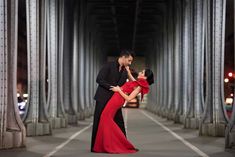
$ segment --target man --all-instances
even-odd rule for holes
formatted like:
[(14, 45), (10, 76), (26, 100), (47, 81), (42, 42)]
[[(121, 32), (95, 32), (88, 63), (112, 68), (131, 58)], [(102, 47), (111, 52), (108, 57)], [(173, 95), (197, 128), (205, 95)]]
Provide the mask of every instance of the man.
[[(131, 65), (132, 62), (134, 57), (134, 53), (126, 50), (121, 52), (119, 58), (114, 62), (110, 62), (103, 66), (98, 75), (96, 81), (98, 83), (98, 87), (95, 95), (94, 98), (96, 101), (93, 124), (92, 136), (91, 147), (91, 151), (93, 152), (92, 148), (93, 149), (97, 132), (98, 127), (100, 118), (100, 116), (105, 106), (114, 93), (112, 90), (111, 86), (122, 86), (126, 81), (128, 77), (127, 70), (126, 72), (125, 67)], [(115, 116), (115, 121), (117, 125), (118, 125), (125, 135), (126, 135), (124, 123), (123, 119), (122, 110), (120, 110), (122, 109), (118, 110)]]

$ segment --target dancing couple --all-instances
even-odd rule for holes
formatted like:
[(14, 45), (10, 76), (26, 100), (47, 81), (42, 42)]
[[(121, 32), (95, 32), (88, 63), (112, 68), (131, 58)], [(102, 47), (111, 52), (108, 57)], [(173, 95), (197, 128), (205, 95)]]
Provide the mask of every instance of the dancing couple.
[[(122, 107), (126, 100), (128, 102), (135, 98), (141, 92), (141, 101), (145, 93), (146, 95), (149, 91), (149, 86), (154, 82), (154, 78), (153, 73), (150, 69), (146, 69), (140, 72), (139, 73), (136, 79), (133, 77), (129, 68), (134, 58), (134, 54), (130, 51), (125, 50), (121, 52), (119, 57), (115, 62), (110, 62), (103, 66), (98, 75), (96, 81), (99, 85), (94, 98), (96, 101), (91, 142), (91, 151), (99, 153), (113, 153), (117, 154), (126, 153), (134, 153), (138, 151), (131, 143), (127, 140), (122, 112)], [(127, 78), (131, 81), (126, 82)]]

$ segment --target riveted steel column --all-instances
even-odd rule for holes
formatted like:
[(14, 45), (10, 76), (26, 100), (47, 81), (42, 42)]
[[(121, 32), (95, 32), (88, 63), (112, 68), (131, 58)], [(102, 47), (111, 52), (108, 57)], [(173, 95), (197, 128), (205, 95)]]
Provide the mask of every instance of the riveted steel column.
[(191, 38), (190, 29), (191, 29), (190, 25), (191, 15), (190, 17), (191, 5), (190, 0), (185, 0), (187, 1), (183, 1), (182, 7), (183, 11), (182, 28), (182, 62), (181, 66), (182, 70), (182, 77), (181, 81), (182, 87), (182, 99), (181, 103), (182, 107), (179, 114), (180, 114), (180, 119), (178, 120), (182, 123), (184, 123), (184, 117), (186, 116), (187, 110), (188, 105), (190, 101), (189, 102), (190, 97), (188, 92), (189, 92), (188, 88), (189, 82), (189, 71), (190, 73), (189, 64), (189, 54), (191, 50), (190, 44)]
[(156, 80), (157, 73), (156, 70), (157, 59), (156, 56), (158, 51), (157, 48), (157, 39), (155, 39), (152, 45), (153, 46), (149, 48), (149, 50), (150, 54), (147, 59), (151, 70), (152, 70), (155, 76), (155, 82), (154, 84), (150, 86), (150, 91), (151, 91), (148, 96), (147, 102), (146, 106), (147, 104), (147, 109), (151, 111), (152, 112), (156, 112), (157, 110), (157, 105), (160, 105), (156, 103), (157, 101), (157, 97), (158, 97), (156, 93), (158, 88), (157, 89), (158, 81), (159, 80)]
[(185, 121), (184, 120), (188, 111), (189, 105), (191, 101), (190, 91), (190, 77), (191, 65), (189, 60), (190, 58), (190, 54), (192, 50), (192, 6), (192, 1), (188, 0), (184, 1), (183, 2), (183, 15), (182, 36), (182, 62), (181, 66), (182, 70), (182, 77), (181, 81), (182, 87), (182, 92), (181, 103), (182, 107), (180, 113), (180, 121), (181, 123), (185, 123)]
[(193, 25), (194, 25), (193, 30), (193, 35), (194, 33), (193, 40), (193, 63), (193, 71), (192, 69), (193, 75), (193, 83), (192, 89), (191, 92), (192, 98), (190, 102), (190, 105), (188, 113), (186, 116), (185, 123), (185, 128), (193, 128), (195, 129), (199, 127), (199, 121), (201, 114), (203, 111), (204, 98), (203, 97), (203, 78), (204, 48), (204, 39), (203, 18), (203, 2), (202, 0), (198, 0), (193, 2), (193, 20), (194, 18)]
[(85, 117), (87, 118), (91, 116), (89, 109), (90, 105), (89, 96), (90, 92), (89, 94), (90, 89), (91, 91), (90, 86), (90, 68), (91, 64), (90, 59), (90, 48), (91, 42), (90, 44), (91, 32), (91, 23), (89, 19), (89, 13), (88, 15), (89, 8), (86, 3), (84, 4), (85, 10), (85, 27), (84, 42), (85, 40), (84, 47), (84, 56), (85, 60), (84, 73), (84, 82), (85, 86), (84, 90), (85, 104), (84, 103), (85, 107), (84, 113), (85, 111)]
[(63, 118), (61, 119), (65, 120), (65, 126), (67, 126), (68, 120), (66, 113), (65, 115), (64, 102), (64, 96), (63, 98), (64, 92), (64, 86), (65, 88), (64, 79), (64, 69), (63, 71), (64, 63), (64, 17), (65, 13), (64, 11), (65, 7), (64, 6), (65, 0), (59, 0), (58, 3), (59, 6), (58, 7), (59, 12), (58, 15), (59, 15), (58, 22), (58, 42), (58, 79), (58, 117)]
[(48, 26), (47, 31), (48, 29), (48, 37), (47, 41), (48, 49), (47, 54), (48, 52), (48, 109), (49, 113), (50, 121), (52, 128), (57, 128), (66, 127), (66, 119), (61, 111), (61, 105), (60, 101), (59, 94), (60, 87), (58, 87), (59, 81), (59, 77), (58, 73), (59, 67), (59, 62), (60, 54), (59, 56), (60, 49), (58, 45), (59, 41), (60, 41), (58, 33), (59, 33), (58, 21), (59, 9), (59, 1), (55, 0), (49, 0), (48, 3), (48, 23), (47, 21)]
[[(94, 94), (94, 90), (95, 80), (94, 78), (95, 72), (94, 68), (95, 70), (95, 60), (94, 55), (95, 51), (94, 50), (95, 39), (94, 35), (95, 33), (96, 32), (92, 31), (91, 35), (91, 39), (90, 43), (91, 41), (90, 50), (91, 54), (90, 63), (91, 64), (90, 69), (91, 67), (90, 72), (90, 110), (89, 108), (91, 116), (93, 114), (94, 106), (95, 102), (94, 104), (94, 98), (93, 100)], [(94, 29), (93, 27), (92, 30)]]
[(161, 90), (162, 86), (161, 73), (161, 55), (159, 42), (157, 42), (156, 45), (157, 45), (156, 50), (157, 66), (157, 70), (156, 68), (157, 75), (156, 80), (158, 84), (157, 94), (158, 96), (157, 102), (157, 106), (156, 111), (157, 109), (157, 114), (161, 115), (159, 114), (161, 114), (161, 110), (162, 104), (161, 105), (162, 95)]
[(173, 101), (173, 89), (174, 91), (173, 84), (173, 20), (174, 16), (173, 9), (173, 1), (169, 1), (167, 6), (168, 12), (167, 24), (168, 40), (168, 73), (168, 82), (170, 90), (169, 89), (168, 98), (168, 109), (167, 118), (169, 119), (173, 119), (174, 108)]
[[(228, 124), (227, 123), (225, 134), (225, 148), (230, 148), (235, 146), (235, 101), (233, 101), (233, 110), (231, 116), (231, 117)], [(235, 15), (235, 2), (234, 4), (234, 17)], [(235, 24), (234, 26), (234, 33), (235, 31)], [(235, 100), (235, 96), (234, 95), (233, 100)], [(234, 56), (235, 58), (235, 54), (234, 52)], [(235, 70), (235, 67), (234, 68)]]
[(45, 63), (46, 57), (46, 8), (46, 4), (44, 0), (41, 1), (37, 0), (26, 0), (27, 26), (27, 42), (28, 50), (27, 48), (28, 56), (28, 95), (29, 95), (28, 99), (27, 108), (23, 120), (25, 124), (27, 131), (27, 136), (31, 136), (44, 135), (51, 134), (51, 127), (48, 119), (46, 103), (45, 84), (46, 78), (45, 73), (46, 61)]
[(67, 112), (68, 123), (71, 124), (76, 124), (77, 122), (77, 115), (76, 117), (77, 112), (76, 107), (77, 109), (77, 103), (76, 106), (73, 102), (73, 93), (72, 89), (73, 85), (73, 72), (72, 74), (73, 68), (73, 58), (74, 60), (73, 54), (74, 38), (75, 34), (73, 30), (74, 26), (73, 26), (75, 22), (79, 19), (75, 19), (73, 15), (77, 13), (76, 7), (74, 7), (73, 1), (66, 1), (64, 5), (65, 5), (65, 14), (64, 23), (65, 21), (64, 30), (64, 52), (63, 56), (64, 56), (63, 62), (64, 66), (63, 67), (64, 75), (63, 79), (64, 87), (64, 96), (63, 94), (64, 102), (64, 107), (66, 114)]
[(199, 130), (200, 135), (219, 136), (225, 136), (225, 127), (228, 119), (225, 113), (224, 98), (223, 91), (223, 80), (224, 58), (224, 44), (225, 24), (225, 20), (226, 0), (213, 0), (211, 1), (204, 1), (207, 5), (207, 11), (208, 15), (206, 20), (207, 24), (206, 30), (207, 32), (206, 36), (207, 56), (207, 69), (206, 73), (208, 77), (207, 80), (208, 87), (207, 94), (207, 100), (206, 100), (204, 113), (202, 118)]
[(81, 0), (80, 3), (79, 9), (80, 11), (79, 28), (79, 38), (78, 43), (79, 41), (78, 48), (78, 100), (78, 109), (79, 115), (81, 120), (85, 119), (85, 111), (84, 113), (85, 107), (85, 95), (84, 97), (85, 92), (84, 88), (85, 88), (85, 51), (85, 38), (84, 40), (85, 32), (85, 19), (86, 9), (85, 5), (86, 1), (85, 0)]
[(168, 65), (169, 67), (168, 59), (169, 55), (168, 57), (167, 37), (168, 39), (167, 32), (167, 20), (168, 13), (165, 7), (164, 17), (163, 15), (164, 19), (162, 21), (164, 22), (162, 26), (162, 40), (161, 38), (163, 49), (162, 47), (163, 66), (164, 88), (163, 105), (164, 105), (162, 109), (162, 115), (163, 117), (167, 117), (168, 110), (169, 98), (169, 84), (168, 69), (169, 71)]
[(1, 43), (0, 50), (0, 149), (5, 149), (12, 148), (21, 147), (25, 146), (25, 142), (26, 133), (24, 125), (21, 120), (18, 109), (16, 97), (16, 80), (17, 58), (17, 43), (18, 37), (17, 39), (18, 31), (18, 0), (0, 0), (0, 25), (1, 29), (0, 38), (0, 45)]
[(78, 83), (79, 77), (79, 35), (80, 37), (79, 31), (80, 9), (80, 2), (76, 0), (75, 5), (74, 17), (73, 30), (73, 40), (72, 65), (72, 74), (71, 93), (71, 97), (72, 101), (71, 110), (74, 114), (68, 117), (70, 117), (69, 119), (70, 123), (76, 123), (79, 118), (79, 97), (79, 81)]
[(175, 12), (174, 25), (175, 25), (174, 32), (174, 44), (173, 49), (174, 47), (173, 56), (173, 78), (173, 100), (173, 119), (177, 122), (179, 122), (179, 112), (181, 108), (180, 99), (181, 101), (181, 81), (180, 83), (181, 71), (180, 65), (181, 61), (181, 51), (182, 47), (181, 42), (181, 4), (181, 0), (176, 0), (178, 1), (174, 1), (174, 8)]

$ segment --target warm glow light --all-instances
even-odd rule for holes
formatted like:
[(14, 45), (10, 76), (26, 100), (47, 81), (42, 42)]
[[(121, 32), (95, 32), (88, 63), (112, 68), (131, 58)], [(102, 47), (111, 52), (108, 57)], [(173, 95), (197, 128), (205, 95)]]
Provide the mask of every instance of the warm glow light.
[(23, 97), (27, 98), (28, 96), (28, 94), (23, 94)]
[(17, 97), (20, 97), (20, 95), (21, 94), (17, 93)]
[(232, 93), (229, 95), (232, 97), (235, 95)]
[(232, 77), (233, 75), (233, 73), (231, 72), (227, 74), (229, 75), (227, 76)]
[(224, 80), (225, 83), (228, 83), (229, 81), (228, 77), (227, 79), (226, 77)]
[(226, 104), (232, 104), (233, 102), (233, 98), (226, 98)]

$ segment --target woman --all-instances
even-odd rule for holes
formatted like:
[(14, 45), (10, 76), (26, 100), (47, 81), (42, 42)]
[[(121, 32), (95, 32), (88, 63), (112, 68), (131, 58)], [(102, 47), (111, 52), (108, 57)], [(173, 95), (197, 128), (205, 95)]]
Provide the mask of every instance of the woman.
[(140, 92), (143, 99), (143, 95), (149, 92), (149, 85), (151, 85), (154, 81), (154, 77), (152, 72), (150, 69), (146, 69), (139, 73), (137, 80), (135, 80), (130, 71), (129, 68), (126, 68), (128, 74), (131, 81), (130, 82), (126, 82), (121, 88), (117, 86), (113, 88), (114, 94), (108, 102), (101, 115), (94, 147), (93, 150), (94, 152), (105, 153), (134, 153), (138, 151), (127, 139), (126, 137), (114, 121), (114, 117), (117, 110), (121, 108), (123, 105), (125, 101), (129, 101), (133, 99), (134, 99)]

